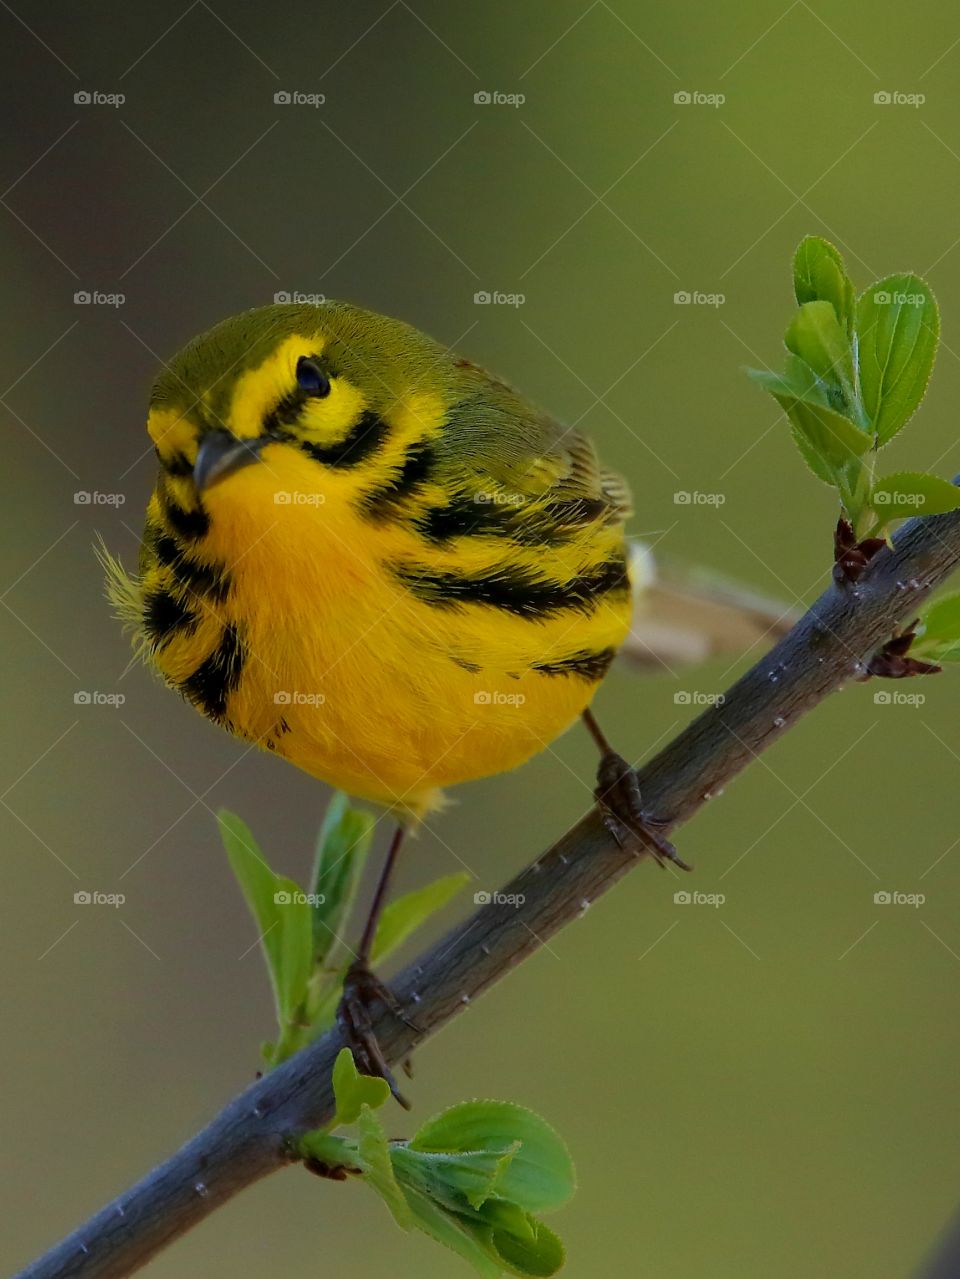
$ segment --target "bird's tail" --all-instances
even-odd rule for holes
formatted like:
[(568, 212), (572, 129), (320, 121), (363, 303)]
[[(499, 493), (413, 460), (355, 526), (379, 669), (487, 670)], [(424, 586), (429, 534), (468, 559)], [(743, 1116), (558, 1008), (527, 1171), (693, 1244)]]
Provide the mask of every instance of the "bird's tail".
[(654, 556), (649, 547), (635, 542), (630, 545), (632, 577), (636, 600), (631, 630), (619, 651), (622, 659), (638, 667), (672, 670), (678, 666), (697, 664), (715, 655), (741, 655), (761, 644), (768, 646), (791, 628), (799, 615), (795, 608), (762, 595), (747, 586), (709, 570), (688, 568)]

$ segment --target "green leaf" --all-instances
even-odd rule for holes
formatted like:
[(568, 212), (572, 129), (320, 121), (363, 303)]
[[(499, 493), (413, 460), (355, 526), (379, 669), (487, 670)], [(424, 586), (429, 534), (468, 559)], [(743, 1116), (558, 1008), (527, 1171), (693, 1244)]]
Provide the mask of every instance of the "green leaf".
[(358, 1149), (359, 1160), (367, 1181), (385, 1201), (398, 1225), (407, 1231), (413, 1225), (413, 1217), (408, 1202), (395, 1177), (385, 1132), (373, 1110), (365, 1103), (361, 1108), (358, 1121), (359, 1136)]
[(364, 1105), (374, 1109), (383, 1106), (391, 1094), (389, 1086), (384, 1078), (359, 1075), (351, 1050), (345, 1046), (338, 1054), (333, 1067), (332, 1080), (336, 1104), (336, 1112), (331, 1127), (357, 1122)]
[(565, 1249), (557, 1235), (541, 1222), (531, 1217), (530, 1221), (534, 1231), (534, 1238), (527, 1239), (498, 1231), (493, 1231), (491, 1243), (512, 1273), (527, 1276), (553, 1276), (564, 1265)]
[(852, 334), (855, 311), (855, 296), (853, 286), (846, 273), (842, 256), (832, 244), (820, 237), (808, 236), (801, 242), (796, 251), (793, 265), (795, 294), (798, 305), (802, 306), (808, 302), (821, 300), (831, 302), (837, 318), (848, 337)]
[(280, 1028), (287, 1025), (303, 1001), (312, 968), (310, 910), (296, 882), (272, 872), (247, 825), (233, 813), (223, 810), (217, 816), (221, 837), (232, 869), (258, 927), (272, 983)]
[(439, 879), (421, 888), (399, 897), (385, 907), (378, 926), (372, 949), (372, 964), (378, 964), (390, 956), (416, 930), (432, 915), (444, 907), (451, 899), (472, 878), (468, 872), (458, 872)]
[(558, 1207), (572, 1195), (575, 1187), (575, 1175), (570, 1154), (561, 1138), (547, 1122), (534, 1113), (513, 1103), (490, 1101), (464, 1102), (445, 1110), (422, 1126), (409, 1144), (411, 1149), (438, 1152), (494, 1151), (502, 1154), (519, 1141), (521, 1146), (499, 1176), (496, 1192), (499, 1197), (513, 1201), (528, 1211), (542, 1211)]
[(391, 1148), (395, 1170), (402, 1184), (415, 1186), (452, 1211), (463, 1212), (466, 1206), (477, 1211), (491, 1196), (502, 1192), (504, 1175), (521, 1143), (517, 1140), (504, 1150), (481, 1150), (458, 1153), (420, 1151), (413, 1148), (407, 1143), (395, 1143)]
[(910, 655), (938, 662), (960, 662), (960, 592), (945, 595), (934, 601), (922, 616), (917, 638), (910, 649)]
[(363, 810), (351, 808), (347, 796), (339, 792), (332, 797), (318, 835), (310, 892), (315, 900), (312, 909), (312, 927), (315, 963), (322, 964), (343, 929), (343, 924), (351, 909), (360, 875), (371, 843), (375, 822), (373, 815)]
[(747, 374), (752, 380), (772, 394), (789, 418), (798, 447), (814, 474), (825, 483), (836, 486), (841, 485), (846, 470), (859, 470), (858, 460), (871, 446), (871, 437), (847, 418), (830, 407), (826, 393), (814, 371), (799, 358), (790, 355), (783, 374), (748, 369)]
[(856, 401), (852, 344), (838, 318), (831, 302), (818, 300), (805, 303), (801, 306), (788, 327), (784, 338), (787, 349), (809, 366), (827, 389), (830, 406), (837, 411), (854, 417), (856, 411)]
[(864, 407), (871, 421), (880, 446), (887, 443), (903, 428), (921, 402), (933, 367), (939, 338), (939, 313), (932, 290), (920, 277), (910, 274), (897, 274), (875, 282), (864, 291), (858, 302), (857, 318), (859, 379)]
[(422, 1231), (466, 1260), (483, 1279), (499, 1279), (505, 1267), (493, 1252), (489, 1240), (490, 1233), (489, 1229), (446, 1211), (425, 1194), (412, 1188), (407, 1188), (404, 1192), (415, 1225)]
[(960, 488), (940, 477), (918, 472), (900, 472), (883, 477), (875, 482), (870, 499), (870, 505), (885, 523), (895, 519), (919, 515), (941, 514), (960, 508)]

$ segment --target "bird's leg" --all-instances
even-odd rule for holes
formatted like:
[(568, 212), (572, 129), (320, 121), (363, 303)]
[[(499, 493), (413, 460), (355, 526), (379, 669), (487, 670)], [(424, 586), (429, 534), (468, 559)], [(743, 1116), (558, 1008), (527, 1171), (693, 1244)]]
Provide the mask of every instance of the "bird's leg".
[(667, 824), (653, 817), (644, 810), (637, 773), (611, 746), (599, 726), (590, 708), (583, 711), (583, 719), (601, 755), (597, 773), (597, 784), (594, 794), (604, 825), (622, 847), (632, 842), (644, 845), (662, 868), (668, 860), (683, 870), (692, 869), (679, 856), (673, 844), (657, 831), (656, 827)]
[(386, 1080), (396, 1101), (408, 1110), (410, 1105), (400, 1092), (374, 1034), (371, 1008), (378, 1000), (394, 1015), (416, 1030), (417, 1026), (406, 1016), (394, 994), (369, 967), (374, 937), (386, 900), (390, 880), (405, 833), (404, 826), (398, 826), (393, 836), (380, 876), (356, 955), (345, 976), (341, 1000), (337, 1010), (337, 1021), (344, 1038), (354, 1055), (360, 1073), (379, 1076)]

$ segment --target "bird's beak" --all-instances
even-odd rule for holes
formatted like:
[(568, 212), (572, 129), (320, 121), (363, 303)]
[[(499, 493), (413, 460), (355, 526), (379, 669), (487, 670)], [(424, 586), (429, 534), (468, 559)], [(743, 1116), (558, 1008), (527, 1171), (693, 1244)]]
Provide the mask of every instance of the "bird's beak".
[(218, 429), (207, 432), (202, 438), (193, 470), (193, 478), (198, 491), (202, 491), (228, 475), (250, 464), (260, 460), (260, 451), (266, 441), (259, 439), (239, 439), (226, 430)]

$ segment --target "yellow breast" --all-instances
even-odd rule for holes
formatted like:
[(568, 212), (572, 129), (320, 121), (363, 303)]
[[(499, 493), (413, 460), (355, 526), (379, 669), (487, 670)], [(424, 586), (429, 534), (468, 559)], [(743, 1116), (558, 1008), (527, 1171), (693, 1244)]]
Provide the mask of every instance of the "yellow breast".
[[(181, 628), (152, 657), (165, 677), (207, 712), (196, 677), (204, 659), (223, 684), (224, 725), (341, 789), (418, 816), (436, 804), (443, 787), (515, 767), (545, 747), (581, 714), (629, 626), (630, 602), (620, 526), (596, 526), (589, 535), (554, 547), (505, 544), (503, 539), (473, 535), (430, 546), (405, 522), (374, 524), (356, 512), (356, 485), (349, 473), (323, 475), (288, 448), (265, 449), (264, 465), (245, 469), (204, 495), (210, 527), (194, 553), (201, 562), (226, 566), (228, 590), (207, 592), (192, 628)], [(143, 591), (160, 589), (168, 570), (159, 565)]]

